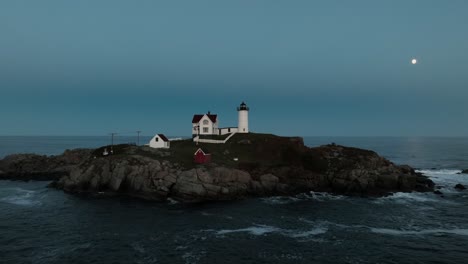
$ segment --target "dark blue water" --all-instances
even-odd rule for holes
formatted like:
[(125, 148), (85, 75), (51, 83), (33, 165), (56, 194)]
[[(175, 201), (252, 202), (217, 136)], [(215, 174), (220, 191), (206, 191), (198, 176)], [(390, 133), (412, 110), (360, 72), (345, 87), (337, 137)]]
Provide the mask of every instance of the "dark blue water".
[[(441, 186), (444, 198), (434, 194), (398, 193), (390, 197), (375, 199), (353, 198), (317, 193), (309, 193), (293, 197), (277, 197), (230, 202), (184, 205), (169, 201), (165, 203), (151, 203), (122, 197), (108, 198), (75, 196), (45, 187), (47, 182), (22, 182), (0, 181), (0, 263), (465, 263), (468, 258), (468, 192), (452, 189), (456, 183), (468, 184), (468, 175), (455, 174), (462, 168), (468, 168), (468, 138), (305, 138), (307, 145), (319, 145), (332, 142), (371, 149), (398, 163), (405, 163), (419, 168)], [(31, 148), (24, 142), (36, 142), (33, 153), (57, 154), (68, 148), (97, 146), (102, 144), (99, 138), (29, 138), (25, 140), (0, 137), (0, 148), (3, 155)], [(107, 145), (105, 136), (102, 142)]]
[(343, 145), (369, 149), (374, 151), (397, 164), (407, 164), (417, 168), (426, 169), (430, 168), (445, 169), (453, 169), (468, 168), (468, 137), (397, 137), (305, 137), (305, 143), (309, 146), (315, 146), (332, 142)]
[[(65, 149), (86, 148), (96, 148), (105, 145), (110, 145), (112, 141), (111, 136), (77, 136), (73, 137), (67, 136), (40, 136), (36, 137), (28, 136), (0, 136), (0, 159), (9, 154), (24, 153), (32, 153), (48, 155), (57, 155), (63, 153)], [(138, 141), (137, 136), (114, 136), (114, 144), (135, 143)], [(140, 136), (140, 144), (146, 144), (152, 138), (148, 136)]]

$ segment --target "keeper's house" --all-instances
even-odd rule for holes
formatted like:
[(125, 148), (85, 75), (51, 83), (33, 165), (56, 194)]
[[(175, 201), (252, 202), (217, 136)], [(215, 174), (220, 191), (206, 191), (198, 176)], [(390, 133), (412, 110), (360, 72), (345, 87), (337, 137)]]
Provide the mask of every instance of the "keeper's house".
[(219, 128), (218, 115), (209, 113), (205, 114), (195, 114), (192, 119), (192, 136), (195, 137), (201, 135), (222, 135), (234, 133), (249, 133), (249, 120), (248, 118), (249, 108), (243, 101), (238, 108), (237, 106), (238, 118), (238, 127), (229, 127)]

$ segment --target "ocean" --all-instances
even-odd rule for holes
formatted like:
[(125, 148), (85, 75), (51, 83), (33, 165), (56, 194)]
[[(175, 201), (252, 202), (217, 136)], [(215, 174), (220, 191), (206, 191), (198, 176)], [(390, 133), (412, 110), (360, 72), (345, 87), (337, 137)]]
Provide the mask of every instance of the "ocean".
[[(124, 197), (96, 197), (71, 195), (58, 190), (46, 188), (48, 182), (34, 182), (0, 181), (0, 263), (247, 263), (466, 263), (468, 259), (468, 191), (458, 191), (453, 188), (457, 182), (468, 186), (468, 175), (456, 174), (463, 169), (468, 169), (468, 138), (404, 137), (304, 137), (305, 143), (311, 146), (333, 143), (373, 150), (397, 164), (408, 164), (429, 176), (441, 189), (443, 196), (430, 193), (397, 193), (392, 196), (380, 198), (357, 198), (310, 192), (290, 197), (275, 197), (186, 205), (172, 201), (157, 203)], [(95, 147), (110, 143), (110, 137), (0, 137), (0, 159), (8, 154), (30, 152), (55, 156), (67, 149), (81, 147)], [(135, 137), (117, 138), (115, 143), (136, 142)]]

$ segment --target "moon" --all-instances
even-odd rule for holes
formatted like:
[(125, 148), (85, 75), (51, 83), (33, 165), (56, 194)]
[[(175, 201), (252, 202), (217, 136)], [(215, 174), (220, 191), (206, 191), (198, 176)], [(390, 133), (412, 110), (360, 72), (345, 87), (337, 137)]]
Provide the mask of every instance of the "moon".
[(418, 60), (417, 62), (417, 59), (413, 58), (411, 61), (411, 62), (413, 65), (417, 64)]

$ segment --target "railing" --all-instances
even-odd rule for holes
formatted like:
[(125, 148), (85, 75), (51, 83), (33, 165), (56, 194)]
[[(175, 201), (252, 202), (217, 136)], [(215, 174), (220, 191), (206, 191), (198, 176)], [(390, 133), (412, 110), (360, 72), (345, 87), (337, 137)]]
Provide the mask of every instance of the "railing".
[(227, 142), (230, 138), (236, 134), (236, 132), (234, 132), (230, 134), (226, 139), (222, 140), (204, 139), (200, 139), (199, 136), (194, 137), (193, 141), (196, 142), (204, 143), (217, 144), (223, 144)]

